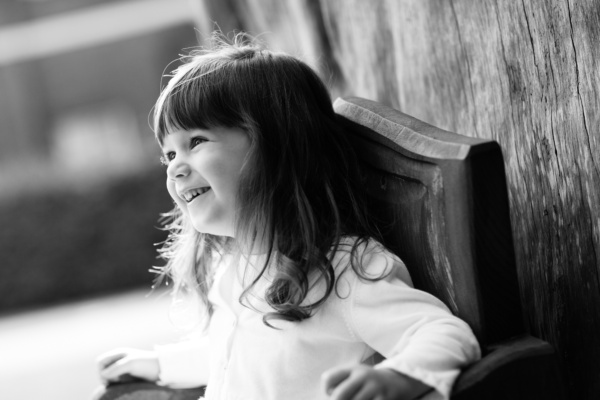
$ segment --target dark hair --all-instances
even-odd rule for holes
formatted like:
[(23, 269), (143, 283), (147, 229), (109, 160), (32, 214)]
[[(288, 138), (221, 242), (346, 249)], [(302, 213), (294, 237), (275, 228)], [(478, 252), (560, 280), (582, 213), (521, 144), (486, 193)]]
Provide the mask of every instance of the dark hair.
[[(239, 211), (236, 216), (235, 239), (243, 238), (250, 247), (257, 243), (266, 245), (267, 259), (256, 279), (246, 288), (242, 296), (246, 296), (272, 263), (276, 263), (276, 274), (263, 296), (274, 311), (264, 315), (265, 324), (272, 318), (296, 321), (310, 317), (313, 311), (335, 291), (336, 275), (332, 261), (343, 237), (350, 236), (354, 238), (349, 249), (352, 268), (362, 277), (367, 279), (355, 255), (360, 245), (372, 238), (379, 239), (377, 231), (370, 223), (364, 203), (357, 161), (334, 112), (328, 90), (315, 72), (303, 62), (286, 54), (269, 51), (238, 36), (232, 45), (221, 43), (213, 50), (195, 50), (184, 58), (185, 63), (178, 68), (158, 99), (154, 112), (154, 128), (159, 143), (174, 129), (208, 129), (216, 127), (243, 128), (251, 140), (248, 159), (243, 170), (237, 201)], [(172, 275), (177, 285), (196, 289), (208, 307), (207, 293), (211, 283), (210, 263), (216, 249), (222, 249), (232, 241), (193, 231), (176, 208), (172, 214), (170, 239), (163, 245), (162, 254), (168, 261), (165, 272)], [(310, 287), (309, 278), (316, 277), (325, 284), (324, 295), (307, 305), (305, 301)]]

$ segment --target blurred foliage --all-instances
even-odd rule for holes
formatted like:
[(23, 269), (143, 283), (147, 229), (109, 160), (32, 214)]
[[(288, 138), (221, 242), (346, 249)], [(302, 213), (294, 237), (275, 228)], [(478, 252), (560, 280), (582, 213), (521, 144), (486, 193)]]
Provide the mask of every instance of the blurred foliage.
[(122, 290), (135, 287), (151, 287), (154, 275), (147, 271), (154, 265), (162, 265), (162, 261), (158, 260), (155, 243), (163, 242), (167, 233), (158, 229), (160, 213), (170, 210), (173, 206), (164, 185), (164, 172), (152, 169), (141, 175), (124, 177), (86, 191), (69, 189), (33, 194), (3, 202), (0, 206), (0, 253), (2, 260), (0, 267), (0, 312), (13, 311), (21, 308), (44, 305)]

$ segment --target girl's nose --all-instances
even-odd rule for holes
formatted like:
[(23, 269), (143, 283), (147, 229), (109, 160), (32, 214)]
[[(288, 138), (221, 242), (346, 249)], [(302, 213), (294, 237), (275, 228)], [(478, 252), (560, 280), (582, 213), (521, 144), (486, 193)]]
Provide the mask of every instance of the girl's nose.
[(167, 174), (170, 180), (174, 180), (182, 178), (188, 176), (190, 172), (189, 165), (185, 161), (178, 157), (170, 161), (167, 170)]

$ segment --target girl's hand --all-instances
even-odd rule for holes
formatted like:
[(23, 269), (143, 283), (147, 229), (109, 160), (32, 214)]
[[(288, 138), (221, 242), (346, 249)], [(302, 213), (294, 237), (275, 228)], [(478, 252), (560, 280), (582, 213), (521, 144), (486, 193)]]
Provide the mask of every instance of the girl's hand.
[(375, 369), (369, 366), (362, 365), (345, 368), (335, 368), (325, 372), (322, 377), (324, 388), (330, 400), (395, 400), (404, 399), (408, 400), (413, 399), (431, 390), (431, 387), (421, 382), (410, 377), (390, 369)]
[(155, 351), (142, 350), (129, 348), (121, 348), (102, 354), (97, 360), (101, 378), (104, 383), (125, 381), (134, 378), (139, 378), (150, 381), (157, 381), (160, 373), (160, 369), (157, 355)]

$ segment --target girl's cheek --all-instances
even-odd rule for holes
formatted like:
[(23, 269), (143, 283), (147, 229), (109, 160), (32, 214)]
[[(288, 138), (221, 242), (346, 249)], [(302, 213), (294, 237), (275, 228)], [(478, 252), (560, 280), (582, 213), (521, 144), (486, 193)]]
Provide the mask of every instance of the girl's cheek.
[(171, 197), (175, 202), (182, 212), (186, 213), (187, 211), (185, 202), (178, 196), (175, 187), (175, 183), (171, 180), (167, 178), (167, 184), (166, 184), (168, 192)]

